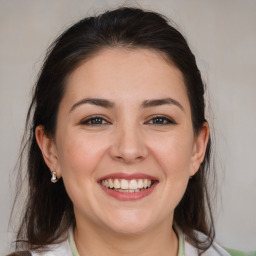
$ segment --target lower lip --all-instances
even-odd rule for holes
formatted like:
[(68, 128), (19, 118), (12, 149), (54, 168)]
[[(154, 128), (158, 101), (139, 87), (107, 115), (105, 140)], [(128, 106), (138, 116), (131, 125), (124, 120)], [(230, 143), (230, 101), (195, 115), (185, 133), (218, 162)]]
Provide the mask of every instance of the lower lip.
[(139, 192), (121, 192), (111, 189), (109, 189), (103, 186), (99, 183), (101, 187), (107, 194), (116, 199), (122, 201), (129, 201), (138, 200), (143, 198), (151, 194), (155, 188), (158, 183), (156, 181), (150, 188), (143, 190)]

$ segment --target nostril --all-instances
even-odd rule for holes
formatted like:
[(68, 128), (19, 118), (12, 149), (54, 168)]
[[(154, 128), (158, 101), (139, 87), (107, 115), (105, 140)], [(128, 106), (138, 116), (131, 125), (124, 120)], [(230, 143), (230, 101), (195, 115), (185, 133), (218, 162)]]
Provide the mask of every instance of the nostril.
[(136, 130), (132, 128), (130, 129), (126, 128), (129, 126), (125, 126), (126, 130), (121, 133), (117, 132), (116, 136), (112, 142), (109, 153), (110, 153), (113, 159), (126, 162), (139, 161), (146, 158), (148, 154), (148, 150), (142, 137)]
[(146, 157), (142, 156), (136, 156), (132, 154), (126, 154), (124, 155), (119, 155), (111, 156), (116, 160), (121, 161), (127, 163), (136, 161), (140, 161), (144, 159)]

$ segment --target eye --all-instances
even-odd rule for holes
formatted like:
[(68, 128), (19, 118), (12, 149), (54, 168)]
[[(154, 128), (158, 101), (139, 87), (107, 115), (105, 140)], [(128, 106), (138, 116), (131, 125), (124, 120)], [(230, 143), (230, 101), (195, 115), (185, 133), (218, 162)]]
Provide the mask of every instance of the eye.
[(100, 126), (109, 124), (110, 123), (103, 118), (104, 117), (98, 116), (94, 116), (92, 117), (87, 118), (83, 120), (82, 120), (80, 124), (82, 125), (93, 126)]
[(165, 116), (154, 116), (154, 117), (150, 119), (150, 120), (146, 122), (147, 124), (156, 125), (167, 125), (176, 124), (176, 122), (172, 120), (172, 119)]

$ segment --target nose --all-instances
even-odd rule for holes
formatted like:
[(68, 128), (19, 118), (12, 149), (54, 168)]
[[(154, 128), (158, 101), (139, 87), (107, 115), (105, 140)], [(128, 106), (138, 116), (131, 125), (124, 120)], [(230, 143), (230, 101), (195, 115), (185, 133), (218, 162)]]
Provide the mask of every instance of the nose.
[(117, 130), (114, 136), (114, 138), (110, 151), (111, 156), (113, 159), (127, 163), (132, 163), (136, 162), (141, 161), (147, 157), (148, 155), (148, 151), (147, 147), (145, 143), (145, 140), (139, 128), (134, 125), (135, 126), (123, 127)]

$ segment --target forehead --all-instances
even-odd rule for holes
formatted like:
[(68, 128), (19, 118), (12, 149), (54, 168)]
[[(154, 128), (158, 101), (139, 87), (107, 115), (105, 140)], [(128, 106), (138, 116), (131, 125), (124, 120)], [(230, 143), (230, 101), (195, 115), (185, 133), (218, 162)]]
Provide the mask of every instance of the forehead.
[(161, 53), (148, 49), (135, 49), (112, 48), (108, 49), (103, 49), (92, 57), (82, 63), (78, 68), (73, 71), (68, 80), (66, 91), (64, 97), (68, 98), (73, 101), (77, 101), (82, 97), (101, 97), (121, 99), (121, 96), (128, 100), (133, 99), (143, 100), (146, 98), (159, 97), (163, 98), (167, 96), (174, 96), (178, 98), (182, 101), (187, 101), (187, 95), (185, 86), (183, 76), (179, 69)]

